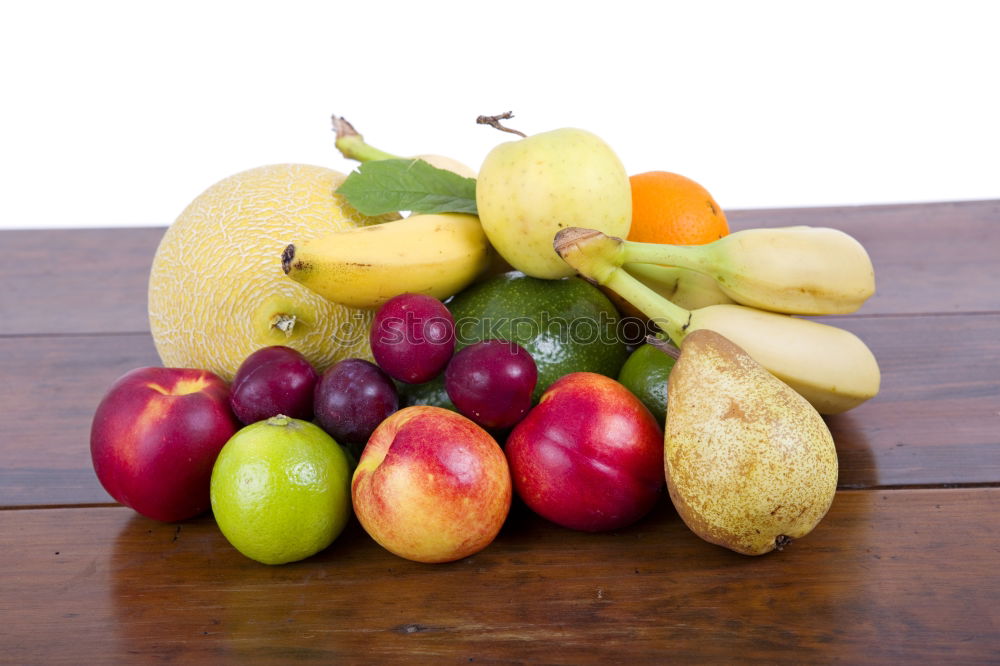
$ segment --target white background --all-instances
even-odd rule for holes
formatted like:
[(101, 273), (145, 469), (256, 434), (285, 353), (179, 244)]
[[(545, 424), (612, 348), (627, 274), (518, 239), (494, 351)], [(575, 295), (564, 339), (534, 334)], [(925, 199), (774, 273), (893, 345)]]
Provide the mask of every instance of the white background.
[(726, 209), (1000, 198), (1000, 28), (998, 3), (984, 2), (618, 2), (606, 3), (522, 1), (396, 2), (329, 0), (322, 2), (157, 2), (88, 0), (84, 2), (4, 2), (0, 8), (0, 228), (167, 225), (203, 189), (229, 174), (270, 162), (304, 162), (351, 169), (335, 151), (328, 117), (334, 112), (351, 120), (372, 144), (396, 154), (441, 153), (477, 167), (490, 147), (511, 137), (474, 124), (476, 115), (514, 110), (512, 125), (530, 134), (569, 125), (595, 131), (615, 148), (630, 173), (658, 169), (680, 172), (704, 184)]

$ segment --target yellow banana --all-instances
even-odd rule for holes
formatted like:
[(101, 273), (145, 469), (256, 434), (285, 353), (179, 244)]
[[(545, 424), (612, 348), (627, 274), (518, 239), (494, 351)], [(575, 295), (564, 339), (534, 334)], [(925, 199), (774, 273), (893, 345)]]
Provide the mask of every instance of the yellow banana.
[(844, 412), (875, 396), (880, 389), (880, 371), (873, 353), (856, 335), (843, 329), (813, 321), (739, 305), (715, 305), (692, 311), (683, 336), (699, 329), (714, 330), (740, 346), (755, 360), (807, 399), (822, 414), (834, 414)]
[(734, 302), (721, 288), (713, 278), (691, 270), (672, 266), (663, 266), (652, 264), (627, 264), (622, 267), (636, 278), (665, 298), (686, 309), (693, 309), (716, 304), (728, 304)]
[(467, 286), (490, 265), (492, 250), (476, 216), (464, 214), (427, 214), (411, 216), (401, 220), (333, 233), (287, 246), (281, 257), (283, 271), (291, 278), (331, 301), (344, 305), (361, 308), (376, 308), (400, 293), (422, 293), (444, 300)]
[(612, 290), (645, 314), (679, 346), (686, 335), (697, 329), (713, 329), (744, 349), (759, 363), (802, 395), (821, 413), (834, 414), (848, 410), (875, 396), (880, 388), (880, 373), (876, 359), (867, 346), (854, 334), (833, 326), (741, 305), (720, 304), (689, 310), (672, 303), (633, 277), (617, 263), (616, 256), (621, 250), (621, 241), (592, 230), (569, 228), (556, 235), (554, 246), (561, 257), (582, 275)]
[(842, 314), (856, 311), (875, 291), (874, 269), (866, 250), (855, 238), (839, 230), (817, 227), (796, 226), (741, 230), (706, 245), (680, 246), (622, 241), (618, 259), (622, 263), (648, 263), (684, 267), (711, 277), (717, 281), (721, 290), (738, 303), (772, 311), (808, 315)]

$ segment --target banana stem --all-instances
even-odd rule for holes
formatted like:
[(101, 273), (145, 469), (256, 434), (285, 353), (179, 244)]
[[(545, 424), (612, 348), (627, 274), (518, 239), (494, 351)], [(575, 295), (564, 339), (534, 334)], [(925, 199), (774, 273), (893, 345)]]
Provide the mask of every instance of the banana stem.
[(631, 275), (621, 267), (616, 267), (607, 278), (603, 285), (615, 292), (643, 313), (655, 325), (668, 335), (676, 346), (681, 344), (691, 317), (691, 312), (669, 301)]
[(655, 264), (626, 264), (622, 267), (631, 275), (642, 281), (644, 284), (656, 286), (658, 292), (664, 295), (675, 293), (679, 286), (683, 269), (673, 266), (663, 266)]
[(708, 249), (711, 245), (673, 245), (625, 241), (623, 245), (622, 258), (624, 263), (669, 265), (690, 269), (702, 273), (709, 273), (711, 269), (711, 262)]
[(597, 231), (572, 227), (560, 231), (555, 237), (553, 245), (556, 251), (565, 261), (585, 278), (609, 288), (637, 308), (679, 345), (690, 319), (691, 312), (671, 302), (628, 273), (622, 266), (623, 249), (628, 243)]
[(367, 144), (360, 133), (345, 118), (334, 115), (332, 119), (334, 129), (336, 133), (335, 145), (345, 158), (363, 162), (390, 159), (399, 159), (398, 156), (380, 150)]

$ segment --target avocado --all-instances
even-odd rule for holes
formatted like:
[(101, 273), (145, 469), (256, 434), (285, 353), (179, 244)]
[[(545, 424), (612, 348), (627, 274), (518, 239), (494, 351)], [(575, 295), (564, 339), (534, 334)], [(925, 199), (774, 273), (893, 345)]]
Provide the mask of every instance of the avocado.
[(440, 407), (454, 411), (458, 411), (448, 396), (444, 382), (444, 371), (440, 375), (424, 383), (418, 384), (411, 384), (395, 381), (400, 398), (400, 407), (419, 405), (428, 405)]
[(538, 370), (538, 380), (533, 397), (536, 402), (551, 383), (571, 372), (588, 371), (616, 378), (627, 356), (626, 345), (618, 330), (619, 314), (609, 299), (596, 287), (577, 276), (553, 280), (529, 277), (517, 271), (511, 271), (472, 286), (446, 303), (455, 320), (456, 350), (485, 339), (502, 339), (517, 342), (532, 355)]

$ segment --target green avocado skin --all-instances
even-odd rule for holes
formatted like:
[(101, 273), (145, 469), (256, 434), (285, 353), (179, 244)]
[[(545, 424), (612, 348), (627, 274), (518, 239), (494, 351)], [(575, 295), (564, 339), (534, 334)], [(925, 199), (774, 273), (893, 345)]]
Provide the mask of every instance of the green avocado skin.
[(473, 343), (488, 339), (501, 339), (516, 342), (532, 355), (538, 370), (538, 380), (533, 397), (536, 403), (547, 387), (561, 377), (572, 372), (589, 371), (616, 378), (627, 356), (627, 347), (618, 330), (619, 315), (613, 304), (600, 290), (581, 278), (573, 277), (552, 280), (533, 278), (513, 270), (475, 285), (457, 295), (447, 304), (456, 322), (456, 352)]
[(427, 405), (440, 407), (457, 412), (458, 410), (451, 401), (447, 393), (444, 382), (444, 371), (438, 377), (421, 384), (407, 384), (394, 380), (400, 397), (400, 408), (418, 405)]

